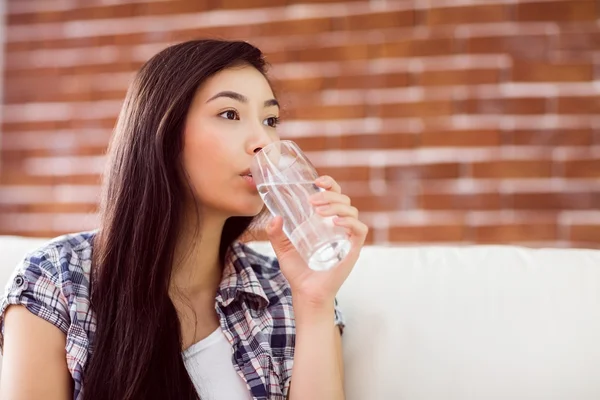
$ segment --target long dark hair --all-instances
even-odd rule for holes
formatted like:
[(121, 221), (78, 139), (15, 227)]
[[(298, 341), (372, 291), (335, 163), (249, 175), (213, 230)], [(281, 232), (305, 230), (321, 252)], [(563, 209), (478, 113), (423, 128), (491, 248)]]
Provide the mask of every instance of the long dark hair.
[[(266, 75), (266, 63), (260, 50), (243, 41), (198, 40), (175, 45), (158, 53), (141, 68), (129, 89), (111, 141), (100, 206), (100, 229), (94, 238), (91, 300), (97, 319), (97, 327), (91, 342), (91, 356), (84, 373), (84, 400), (195, 399), (199, 397), (185, 368), (181, 354), (182, 340), (178, 315), (168, 294), (177, 237), (184, 208), (184, 200), (192, 191), (181, 162), (184, 124), (189, 107), (199, 86), (217, 72), (237, 65), (250, 65)], [(223, 263), (228, 246), (245, 232), (253, 221), (253, 217), (232, 217), (227, 220), (222, 235), (219, 254)]]

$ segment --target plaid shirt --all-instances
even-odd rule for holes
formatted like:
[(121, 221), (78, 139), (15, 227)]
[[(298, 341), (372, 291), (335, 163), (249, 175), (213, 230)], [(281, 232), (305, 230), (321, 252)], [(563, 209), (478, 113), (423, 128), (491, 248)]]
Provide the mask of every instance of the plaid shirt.
[[(235, 242), (230, 248), (228, 260), (223, 271), (223, 278), (216, 295), (216, 308), (220, 318), (222, 330), (233, 348), (232, 362), (235, 369), (245, 380), (254, 399), (284, 399), (289, 389), (294, 355), (295, 335), (295, 323), (289, 284), (280, 271), (277, 259), (260, 254), (239, 242)], [(12, 304), (22, 305), (36, 315), (48, 321), (60, 329), (66, 336), (66, 355), (68, 368), (74, 381), (74, 400), (83, 399), (82, 377), (92, 346), (96, 328), (96, 318), (89, 301), (89, 280), (92, 263), (92, 243), (95, 231), (62, 236), (53, 240), (43, 247), (27, 255), (17, 267), (8, 283), (0, 304), (0, 352), (3, 346), (4, 316), (7, 307)], [(343, 319), (336, 302), (334, 323), (342, 327)]]

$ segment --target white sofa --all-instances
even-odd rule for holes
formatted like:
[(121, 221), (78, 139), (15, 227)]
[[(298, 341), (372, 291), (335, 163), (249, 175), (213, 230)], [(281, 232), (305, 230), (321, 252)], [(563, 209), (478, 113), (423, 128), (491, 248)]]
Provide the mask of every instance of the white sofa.
[[(593, 400), (600, 399), (600, 250), (536, 250), (505, 246), (475, 246), (471, 247), (366, 247), (358, 264), (337, 297), (347, 319), (344, 342), (347, 400), (518, 400)], [(13, 268), (26, 251), (40, 245), (41, 240), (0, 237), (0, 276), (3, 286)], [(272, 252), (268, 243), (256, 243), (256, 247), (265, 252)]]

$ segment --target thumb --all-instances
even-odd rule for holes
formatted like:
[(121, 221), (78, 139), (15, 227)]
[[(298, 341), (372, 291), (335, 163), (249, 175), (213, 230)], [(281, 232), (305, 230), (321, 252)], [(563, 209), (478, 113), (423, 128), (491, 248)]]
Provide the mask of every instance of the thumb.
[(275, 216), (266, 227), (266, 231), (268, 238), (271, 243), (276, 255), (278, 259), (286, 258), (290, 253), (296, 251), (293, 245), (283, 231), (283, 218), (279, 216)]

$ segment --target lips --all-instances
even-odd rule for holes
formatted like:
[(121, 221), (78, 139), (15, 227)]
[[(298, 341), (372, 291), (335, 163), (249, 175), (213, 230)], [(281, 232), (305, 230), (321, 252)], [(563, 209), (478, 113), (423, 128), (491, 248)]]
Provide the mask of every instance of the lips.
[(255, 188), (256, 186), (255, 182), (249, 169), (240, 174), (240, 175), (251, 187)]

